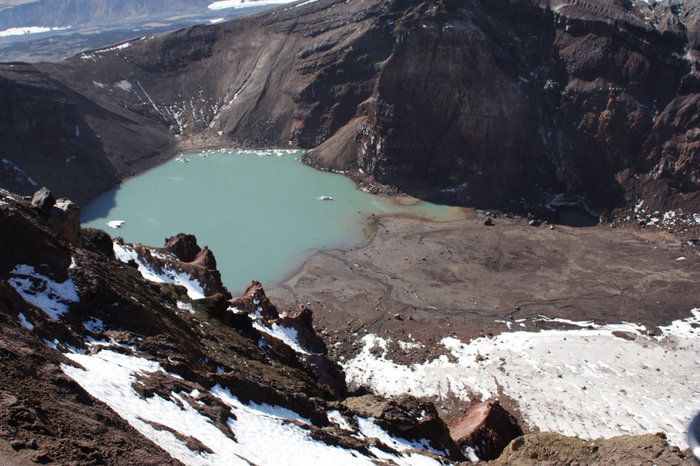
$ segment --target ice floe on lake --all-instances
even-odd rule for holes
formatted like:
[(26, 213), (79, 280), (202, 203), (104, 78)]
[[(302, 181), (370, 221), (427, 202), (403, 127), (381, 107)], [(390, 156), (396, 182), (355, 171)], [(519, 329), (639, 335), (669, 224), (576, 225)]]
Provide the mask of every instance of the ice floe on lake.
[(124, 225), (125, 221), (123, 220), (110, 220), (112, 221), (108, 221), (106, 224), (109, 228), (118, 229), (120, 228)]

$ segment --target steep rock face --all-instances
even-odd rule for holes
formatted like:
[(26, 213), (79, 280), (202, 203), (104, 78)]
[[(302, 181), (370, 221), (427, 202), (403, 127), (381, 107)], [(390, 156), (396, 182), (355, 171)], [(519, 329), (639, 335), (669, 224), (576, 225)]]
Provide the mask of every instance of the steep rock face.
[[(649, 208), (699, 210), (698, 137), (698, 1), (648, 3), (604, 0), (564, 2), (560, 0), (460, 1), (381, 0), (359, 1), (321, 0), (298, 6), (288, 6), (215, 26), (200, 26), (168, 34), (144, 37), (108, 50), (90, 52), (56, 65), (39, 65), (31, 71), (61, 83), (103, 110), (148, 127), (150, 132), (130, 136), (126, 148), (123, 136), (87, 117), (118, 177), (145, 167), (157, 148), (198, 146), (295, 146), (311, 149), (306, 161), (325, 168), (367, 173), (377, 180), (425, 197), (439, 197), (465, 204), (522, 209), (542, 204), (558, 192), (581, 196), (597, 209), (647, 201)], [(158, 143), (138, 146), (156, 134)]]
[(116, 108), (116, 113), (104, 109), (29, 65), (16, 64), (0, 66), (0, 150), (1, 163), (0, 182), (6, 188), (29, 194), (42, 185), (48, 186), (59, 196), (68, 194), (79, 203), (93, 198), (110, 186), (116, 184), (120, 176), (133, 175), (145, 167), (138, 162), (147, 159), (150, 167), (171, 142), (168, 138), (151, 129), (148, 122), (132, 114), (124, 116), (124, 112)]
[(523, 432), (514, 416), (507, 412), (498, 401), (490, 399), (472, 406), (461, 418), (448, 421), (447, 425), (454, 441), (462, 448), (471, 447), (481, 459), (490, 460), (498, 458), (506, 446), (514, 439), (523, 435)]

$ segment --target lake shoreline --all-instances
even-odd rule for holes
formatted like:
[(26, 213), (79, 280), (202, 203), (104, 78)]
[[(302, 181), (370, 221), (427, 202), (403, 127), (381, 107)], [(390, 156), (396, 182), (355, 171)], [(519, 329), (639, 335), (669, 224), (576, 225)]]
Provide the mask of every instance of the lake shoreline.
[[(277, 284), (265, 284), (269, 295), (288, 308), (309, 303), (317, 310), (316, 321), (320, 328), (343, 334), (376, 330), (411, 334), (429, 343), (439, 335), (454, 334), (465, 340), (509, 330), (504, 321), (544, 314), (551, 318), (593, 321), (603, 325), (631, 321), (654, 328), (688, 316), (689, 309), (700, 306), (700, 293), (693, 284), (700, 282), (700, 250), (665, 232), (639, 229), (632, 227), (614, 229), (604, 226), (579, 228), (556, 225), (531, 227), (524, 218), (495, 217), (493, 226), (483, 225), (487, 215), (470, 209), (462, 209), (462, 218), (436, 221), (398, 214), (369, 216), (365, 221), (363, 242), (352, 247), (317, 251), (298, 268)], [(345, 308), (350, 308), (347, 319), (340, 315)], [(403, 289), (406, 295), (397, 294), (396, 289)]]
[(291, 149), (254, 150), (248, 149), (211, 148), (195, 151), (178, 151), (175, 158), (137, 177), (131, 178), (84, 207), (81, 215), (84, 226), (104, 229), (109, 226), (126, 241), (161, 246), (163, 237), (180, 233), (195, 234), (202, 246), (208, 245), (217, 257), (224, 284), (233, 291), (242, 291), (252, 279), (274, 284), (296, 269), (315, 251), (343, 247), (352, 247), (366, 241), (365, 218), (371, 214), (379, 215), (399, 213), (418, 218), (452, 218), (462, 210), (423, 202), (408, 196), (376, 196), (360, 190), (352, 180), (339, 174), (321, 171), (300, 162), (304, 152)]

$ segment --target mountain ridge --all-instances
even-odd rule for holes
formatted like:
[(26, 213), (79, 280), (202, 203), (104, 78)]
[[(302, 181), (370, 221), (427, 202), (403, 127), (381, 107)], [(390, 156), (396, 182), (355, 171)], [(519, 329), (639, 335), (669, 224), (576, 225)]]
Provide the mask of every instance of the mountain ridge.
[[(559, 192), (583, 199), (597, 211), (644, 202), (654, 210), (700, 211), (697, 128), (698, 98), (696, 0), (686, 1), (682, 7), (611, 1), (570, 2), (523, 0), (505, 3), (471, 2), (374, 1), (367, 3), (320, 0), (314, 3), (281, 7), (230, 22), (141, 38), (115, 48), (84, 54), (57, 64), (40, 64), (34, 68), (98, 106), (146, 128), (130, 139), (89, 117), (114, 172), (93, 188), (96, 193), (160, 160), (156, 153), (187, 145), (261, 147), (299, 147), (308, 149), (307, 162), (325, 169), (344, 171), (359, 179), (365, 175), (409, 193), (465, 205), (522, 210), (536, 209)], [(21, 167), (21, 153), (7, 158)], [(2, 72), (13, 83), (18, 83), (4, 65)], [(119, 146), (126, 140), (139, 142), (126, 149)]]

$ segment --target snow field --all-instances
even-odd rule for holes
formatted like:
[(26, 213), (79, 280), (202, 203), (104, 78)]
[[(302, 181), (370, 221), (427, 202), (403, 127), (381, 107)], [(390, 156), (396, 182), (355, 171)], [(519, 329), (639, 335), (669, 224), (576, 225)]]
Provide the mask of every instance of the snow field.
[[(126, 355), (103, 348), (93, 354), (66, 353), (68, 357), (82, 367), (63, 364), (61, 369), (93, 396), (104, 402), (145, 436), (159, 445), (175, 458), (189, 465), (247, 465), (251, 464), (270, 465), (280, 464), (280, 454), (284, 454), (284, 464), (305, 466), (309, 464), (372, 465), (372, 459), (355, 451), (329, 445), (311, 438), (307, 430), (289, 421), (310, 424), (309, 420), (286, 408), (256, 403), (244, 404), (227, 389), (217, 385), (210, 392), (231, 408), (234, 415), (227, 422), (235, 436), (236, 442), (219, 430), (210, 420), (195, 409), (185, 396), (196, 398), (200, 392), (184, 393), (171, 393), (168, 400), (157, 395), (146, 399), (141, 398), (132, 386), (137, 380), (136, 375), (164, 371), (158, 363), (132, 355)], [(422, 446), (426, 441), (410, 442), (394, 438), (378, 427), (369, 419), (357, 418), (362, 427), (358, 436), (374, 436), (391, 446), (398, 446), (399, 450)], [(393, 455), (372, 447), (371, 451), (381, 458), (391, 460), (400, 465), (440, 465), (437, 461), (419, 454)], [(193, 451), (171, 431), (178, 432), (182, 436), (195, 438), (211, 451)], [(153, 425), (165, 426), (168, 430), (157, 428)], [(337, 412), (333, 419), (343, 418)]]
[(267, 5), (276, 5), (294, 2), (298, 0), (223, 0), (214, 2), (208, 5), (208, 9), (213, 10), (220, 10), (232, 8), (242, 8)]
[[(517, 401), (525, 422), (544, 431), (555, 431), (568, 435), (590, 438), (664, 431), (672, 445), (685, 446), (685, 431), (690, 418), (700, 410), (700, 379), (694, 376), (700, 369), (700, 310), (692, 309), (692, 317), (661, 327), (662, 335), (655, 338), (645, 335), (643, 327), (630, 324), (595, 326), (573, 330), (549, 330), (537, 332), (507, 332), (492, 338), (479, 338), (465, 344), (453, 338), (444, 338), (441, 343), (453, 358), (443, 355), (433, 360), (408, 366), (396, 364), (386, 357), (388, 340), (370, 334), (363, 338), (364, 347), (357, 356), (343, 364), (350, 386), (367, 386), (379, 393), (390, 396), (405, 392), (417, 396), (442, 399), (453, 396), (466, 401), (473, 394), (485, 399), (498, 396), (501, 392)], [(631, 340), (617, 336), (612, 332), (624, 332), (635, 337)], [(385, 351), (376, 357), (370, 351), (377, 346)]]

